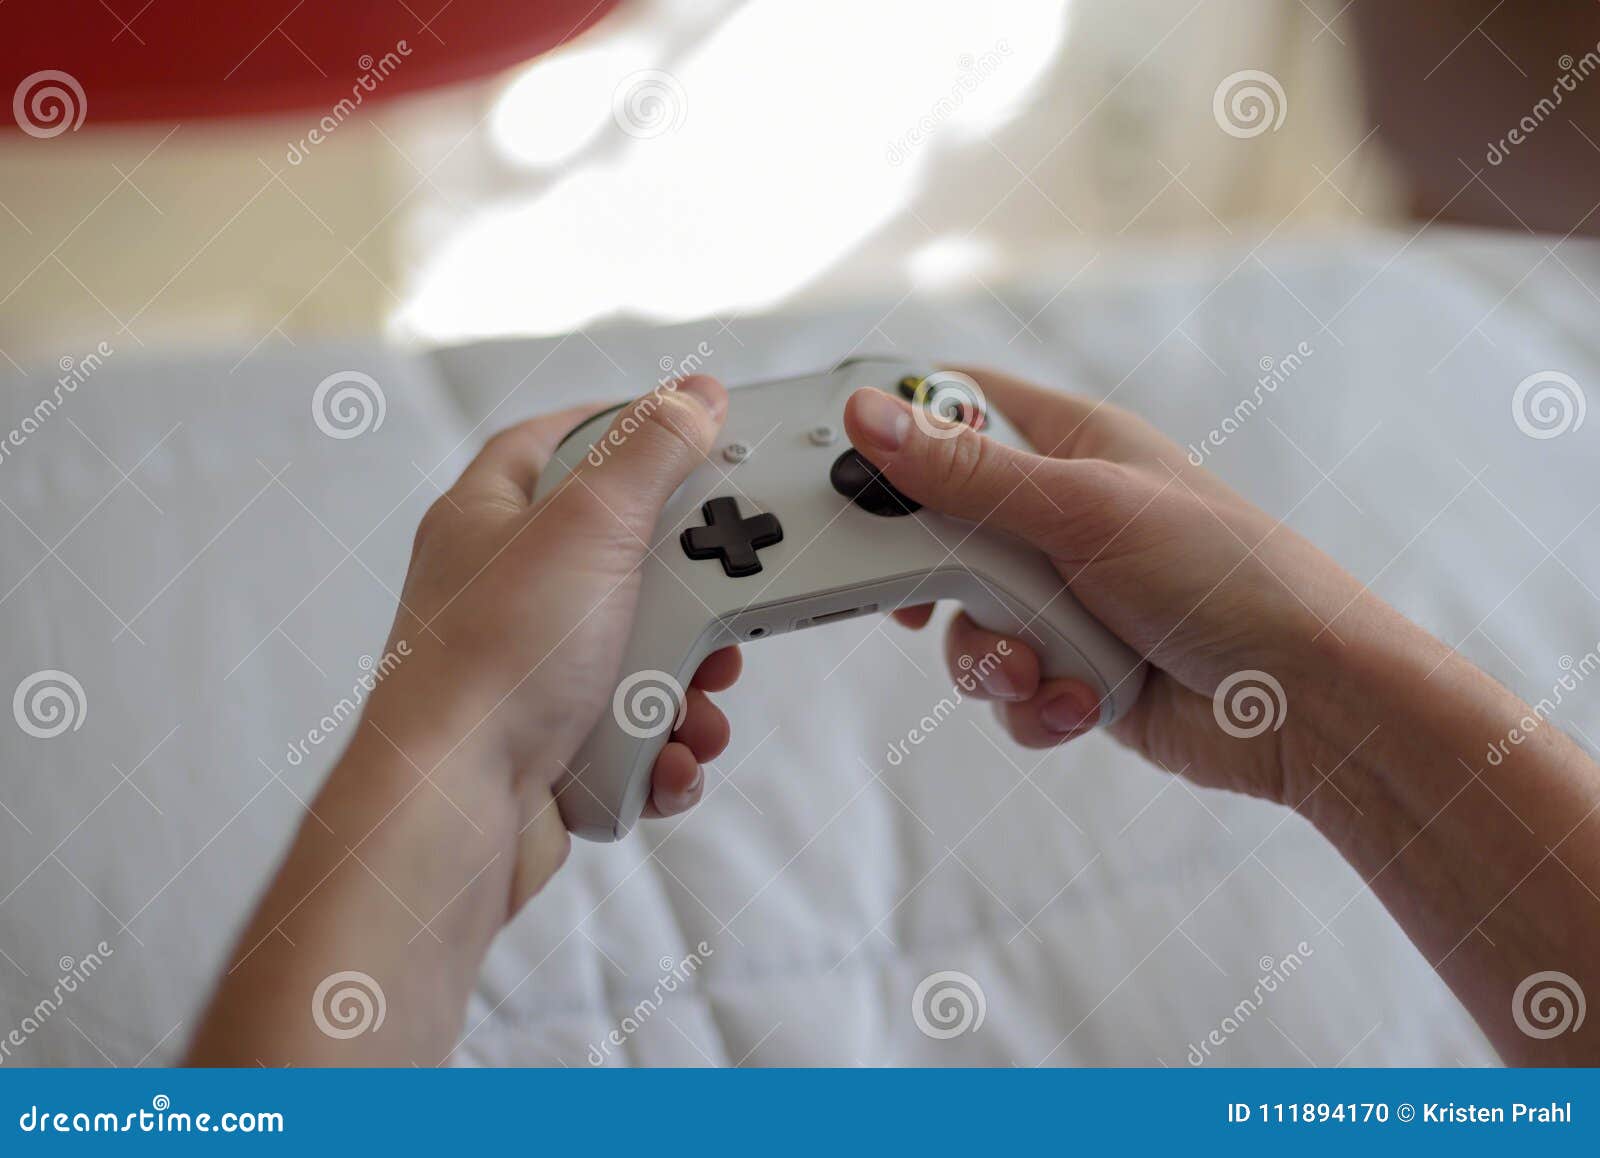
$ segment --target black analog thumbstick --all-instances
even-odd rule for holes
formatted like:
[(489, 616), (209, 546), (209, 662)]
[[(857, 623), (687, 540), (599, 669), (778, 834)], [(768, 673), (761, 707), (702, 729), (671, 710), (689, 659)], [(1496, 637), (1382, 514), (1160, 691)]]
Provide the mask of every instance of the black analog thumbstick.
[(868, 460), (853, 448), (838, 457), (830, 469), (830, 483), (837, 492), (871, 514), (888, 517), (909, 515), (920, 509), (920, 504), (898, 492)]

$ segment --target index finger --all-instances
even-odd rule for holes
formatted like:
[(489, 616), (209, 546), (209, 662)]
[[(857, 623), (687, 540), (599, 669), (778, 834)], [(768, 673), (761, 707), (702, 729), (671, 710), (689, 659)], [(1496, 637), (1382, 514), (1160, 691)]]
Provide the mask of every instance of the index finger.
[(1073, 449), (1088, 428), (1090, 420), (1103, 404), (1080, 395), (1039, 386), (1008, 374), (984, 368), (966, 366), (950, 368), (973, 379), (983, 393), (986, 402), (996, 407), (1038, 453), (1050, 457), (1066, 458), (1079, 457)]

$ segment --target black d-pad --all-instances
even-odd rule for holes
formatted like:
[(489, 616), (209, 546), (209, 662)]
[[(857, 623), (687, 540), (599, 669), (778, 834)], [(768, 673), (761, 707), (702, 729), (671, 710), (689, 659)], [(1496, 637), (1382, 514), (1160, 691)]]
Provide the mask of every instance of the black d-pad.
[(680, 540), (686, 555), (693, 560), (719, 558), (728, 577), (742, 577), (755, 574), (763, 570), (756, 550), (780, 543), (783, 536), (780, 522), (775, 515), (767, 513), (746, 517), (740, 516), (738, 501), (732, 497), (719, 497), (705, 503), (701, 510), (707, 526), (684, 529)]

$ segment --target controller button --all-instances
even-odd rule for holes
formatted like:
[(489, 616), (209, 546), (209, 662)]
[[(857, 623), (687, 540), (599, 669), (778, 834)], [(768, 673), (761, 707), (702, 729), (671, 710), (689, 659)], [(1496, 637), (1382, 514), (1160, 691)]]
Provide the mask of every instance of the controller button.
[(693, 560), (720, 559), (725, 574), (730, 577), (743, 577), (759, 573), (763, 568), (757, 556), (758, 549), (775, 545), (783, 539), (781, 524), (775, 515), (767, 513), (746, 517), (740, 516), (738, 500), (732, 497), (720, 497), (708, 501), (701, 507), (706, 526), (684, 529), (680, 541), (686, 555)]
[(906, 379), (901, 382), (902, 393), (906, 393), (907, 384), (913, 387), (906, 395), (914, 404), (949, 422), (965, 424), (978, 431), (983, 430), (987, 422), (981, 391), (973, 380), (959, 372), (939, 371), (923, 379)]
[(751, 449), (748, 445), (742, 442), (732, 442), (725, 447), (722, 453), (725, 460), (733, 464), (738, 464), (744, 462), (750, 457)]
[(898, 492), (869, 461), (852, 448), (836, 459), (830, 471), (830, 483), (837, 492), (871, 514), (887, 517), (910, 515), (920, 509), (920, 504)]
[(915, 401), (919, 390), (925, 382), (924, 378), (913, 376), (908, 376), (901, 379), (898, 385), (900, 394), (907, 399)]
[(825, 424), (820, 424), (812, 428), (808, 433), (808, 438), (813, 445), (822, 446), (832, 445), (837, 439), (837, 429), (831, 425)]

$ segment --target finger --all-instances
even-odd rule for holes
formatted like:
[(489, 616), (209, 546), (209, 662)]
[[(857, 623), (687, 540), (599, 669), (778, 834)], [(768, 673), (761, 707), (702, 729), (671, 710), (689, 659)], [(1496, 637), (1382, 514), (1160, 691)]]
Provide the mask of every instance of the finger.
[(729, 721), (704, 692), (692, 687), (685, 695), (684, 721), (672, 734), (671, 739), (686, 746), (700, 763), (715, 759), (727, 746), (731, 732)]
[(690, 473), (705, 462), (727, 411), (727, 392), (713, 377), (696, 375), (656, 390), (623, 407), (586, 456), (546, 501), (559, 508), (567, 508), (591, 527), (597, 521), (620, 524), (618, 537), (636, 557), (618, 561), (628, 566), (644, 555), (664, 503)]
[(1020, 745), (1033, 749), (1050, 748), (1092, 731), (1098, 722), (1101, 712), (1098, 693), (1082, 681), (1071, 679), (1051, 679), (1041, 682), (1034, 695), (1025, 701), (998, 704), (997, 709), (1008, 731)]
[(1033, 650), (1022, 642), (1002, 636), (978, 626), (964, 612), (952, 618), (945, 640), (945, 657), (950, 670), (974, 698), (1015, 702), (1032, 698), (1038, 689), (1040, 678), (1039, 662)]
[(1116, 464), (1096, 459), (1069, 460), (1045, 458), (924, 412), (914, 420), (911, 405), (898, 397), (873, 388), (862, 388), (849, 397), (845, 413), (846, 430), (853, 444), (903, 493), (926, 506), (963, 519), (992, 524), (1046, 549), (1056, 558), (1090, 558), (1141, 509), (1149, 485)]
[(911, 630), (918, 630), (925, 626), (930, 620), (934, 610), (934, 604), (930, 603), (900, 608), (891, 613), (896, 622)]
[(720, 692), (730, 687), (737, 681), (742, 670), (742, 656), (738, 646), (728, 646), (715, 651), (702, 662), (691, 681), (691, 687), (710, 692)]
[(703, 792), (704, 777), (702, 768), (688, 748), (681, 743), (669, 742), (657, 757), (652, 770), (652, 790), (650, 799), (643, 812), (643, 816), (657, 818), (671, 816), (688, 810), (698, 803)]
[(483, 494), (518, 497), (524, 505), (529, 501), (540, 473), (564, 436), (605, 407), (597, 404), (586, 404), (529, 419), (500, 431), (488, 440), (451, 490), (458, 498)]
[(725, 715), (698, 688), (691, 688), (686, 697), (684, 722), (675, 732), (653, 766), (651, 798), (644, 812), (648, 816), (668, 816), (686, 810), (699, 800), (703, 786), (702, 764), (715, 758), (726, 748), (731, 730)]
[(967, 375), (977, 383), (987, 404), (998, 409), (1038, 453), (1051, 457), (1074, 458), (1073, 445), (1098, 410), (1110, 409), (1103, 404), (1083, 396), (1047, 388), (1001, 372), (975, 367), (955, 367), (956, 372)]

